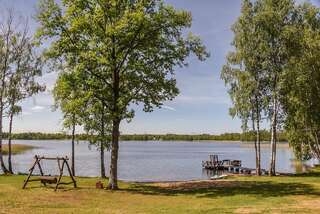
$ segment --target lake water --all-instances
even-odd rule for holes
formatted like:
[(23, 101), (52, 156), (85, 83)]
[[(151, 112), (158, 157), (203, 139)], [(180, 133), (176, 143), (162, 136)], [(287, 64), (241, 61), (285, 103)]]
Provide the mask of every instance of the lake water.
[[(202, 160), (207, 160), (209, 154), (217, 154), (220, 159), (237, 159), (242, 160), (242, 165), (245, 167), (255, 168), (255, 156), (253, 144), (250, 145), (238, 142), (218, 142), (214, 141), (198, 142), (185, 142), (145, 141), (141, 142), (133, 141), (120, 142), (119, 165), (118, 173), (120, 180), (135, 181), (169, 181), (178, 180), (207, 179), (210, 173), (202, 169), (201, 164)], [(71, 145), (70, 141), (44, 140), (39, 141), (25, 140), (17, 140), (12, 143), (32, 145), (37, 147), (22, 154), (13, 156), (13, 164), (15, 172), (27, 173), (34, 160), (34, 155), (43, 155), (51, 157), (64, 156), (70, 156), (71, 150)], [(90, 146), (85, 142), (79, 142), (76, 146), (76, 172), (77, 176), (99, 176), (100, 166), (99, 152), (95, 146)], [(277, 171), (292, 173), (305, 170), (305, 166), (312, 165), (312, 162), (304, 163), (297, 163), (291, 150), (285, 143), (277, 147)], [(58, 173), (57, 161), (43, 161), (42, 163), (45, 173), (53, 175)], [(269, 161), (269, 146), (266, 145), (262, 147), (262, 168), (267, 169)], [(106, 152), (106, 160), (107, 172), (109, 172), (109, 163), (110, 157), (109, 152)]]

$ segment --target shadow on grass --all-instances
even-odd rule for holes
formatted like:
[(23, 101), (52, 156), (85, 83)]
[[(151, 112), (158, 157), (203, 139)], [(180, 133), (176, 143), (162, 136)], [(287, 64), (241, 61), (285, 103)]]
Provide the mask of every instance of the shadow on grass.
[(292, 195), (307, 195), (320, 196), (320, 191), (313, 188), (312, 185), (300, 183), (276, 183), (267, 181), (265, 182), (239, 181), (228, 181), (229, 185), (223, 186), (214, 186), (206, 188), (198, 189), (183, 189), (167, 188), (155, 186), (147, 185), (136, 184), (132, 185), (130, 189), (126, 190), (126, 191), (134, 193), (149, 195), (163, 195), (167, 196), (186, 195), (194, 195), (200, 198), (205, 197), (211, 198), (220, 197), (239, 195), (254, 195), (257, 197), (265, 198), (266, 197), (280, 197)]

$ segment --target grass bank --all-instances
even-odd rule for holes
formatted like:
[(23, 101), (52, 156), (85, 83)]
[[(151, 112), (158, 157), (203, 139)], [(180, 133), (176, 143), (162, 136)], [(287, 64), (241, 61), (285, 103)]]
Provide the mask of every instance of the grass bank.
[(225, 180), (217, 181), (202, 181), (167, 183), (140, 184), (136, 183), (120, 183), (121, 190), (114, 192), (107, 190), (99, 190), (95, 189), (95, 182), (99, 179), (91, 178), (77, 178), (79, 188), (75, 189), (70, 187), (66, 187), (55, 192), (50, 188), (40, 187), (40, 183), (33, 183), (25, 190), (21, 189), (22, 184), (25, 176), (0, 176), (0, 213), (75, 213), (79, 214), (84, 213), (139, 213), (171, 213), (175, 214), (180, 213), (320, 213), (320, 169), (312, 173), (295, 176), (285, 177), (232, 177)]
[[(35, 148), (34, 146), (19, 144), (12, 144), (12, 154), (20, 154), (27, 151)], [(8, 154), (8, 146), (7, 144), (3, 144), (3, 154), (6, 155)]]

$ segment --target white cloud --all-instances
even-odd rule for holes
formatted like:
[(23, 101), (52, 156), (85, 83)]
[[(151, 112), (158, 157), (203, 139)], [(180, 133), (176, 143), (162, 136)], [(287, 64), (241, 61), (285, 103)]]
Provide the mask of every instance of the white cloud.
[(37, 105), (31, 108), (31, 110), (35, 112), (40, 112), (44, 110), (45, 108), (46, 107), (42, 106)]
[(181, 95), (176, 98), (176, 99), (178, 102), (189, 103), (189, 104), (192, 103), (197, 104), (195, 103), (205, 104), (203, 103), (220, 104), (229, 104), (230, 102), (230, 101), (227, 96), (224, 96), (224, 94), (222, 95), (204, 96), (191, 96)]
[(25, 116), (32, 115), (32, 113), (28, 111), (22, 111), (22, 116)]
[(176, 111), (176, 109), (172, 107), (164, 105), (163, 104), (162, 108), (165, 109), (172, 111)]

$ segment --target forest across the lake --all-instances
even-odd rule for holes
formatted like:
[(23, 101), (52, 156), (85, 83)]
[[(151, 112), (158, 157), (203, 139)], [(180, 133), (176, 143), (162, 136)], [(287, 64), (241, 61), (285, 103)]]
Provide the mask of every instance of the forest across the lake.
[[(243, 133), (227, 133), (215, 135), (211, 134), (124, 134), (120, 137), (122, 141), (204, 141), (208, 140), (213, 141), (213, 140), (224, 141), (255, 141), (255, 133), (251, 132), (245, 132)], [(30, 132), (26, 132), (24, 133), (14, 133), (12, 136), (13, 139), (26, 140), (62, 140), (71, 139), (73, 136), (66, 133), (52, 133)], [(270, 132), (266, 130), (261, 131), (261, 141), (270, 141)], [(277, 137), (280, 142), (287, 142), (287, 140), (285, 132), (279, 132)], [(90, 136), (86, 134), (79, 134), (75, 136), (77, 140), (89, 140)], [(8, 134), (4, 132), (4, 137), (7, 138)]]

